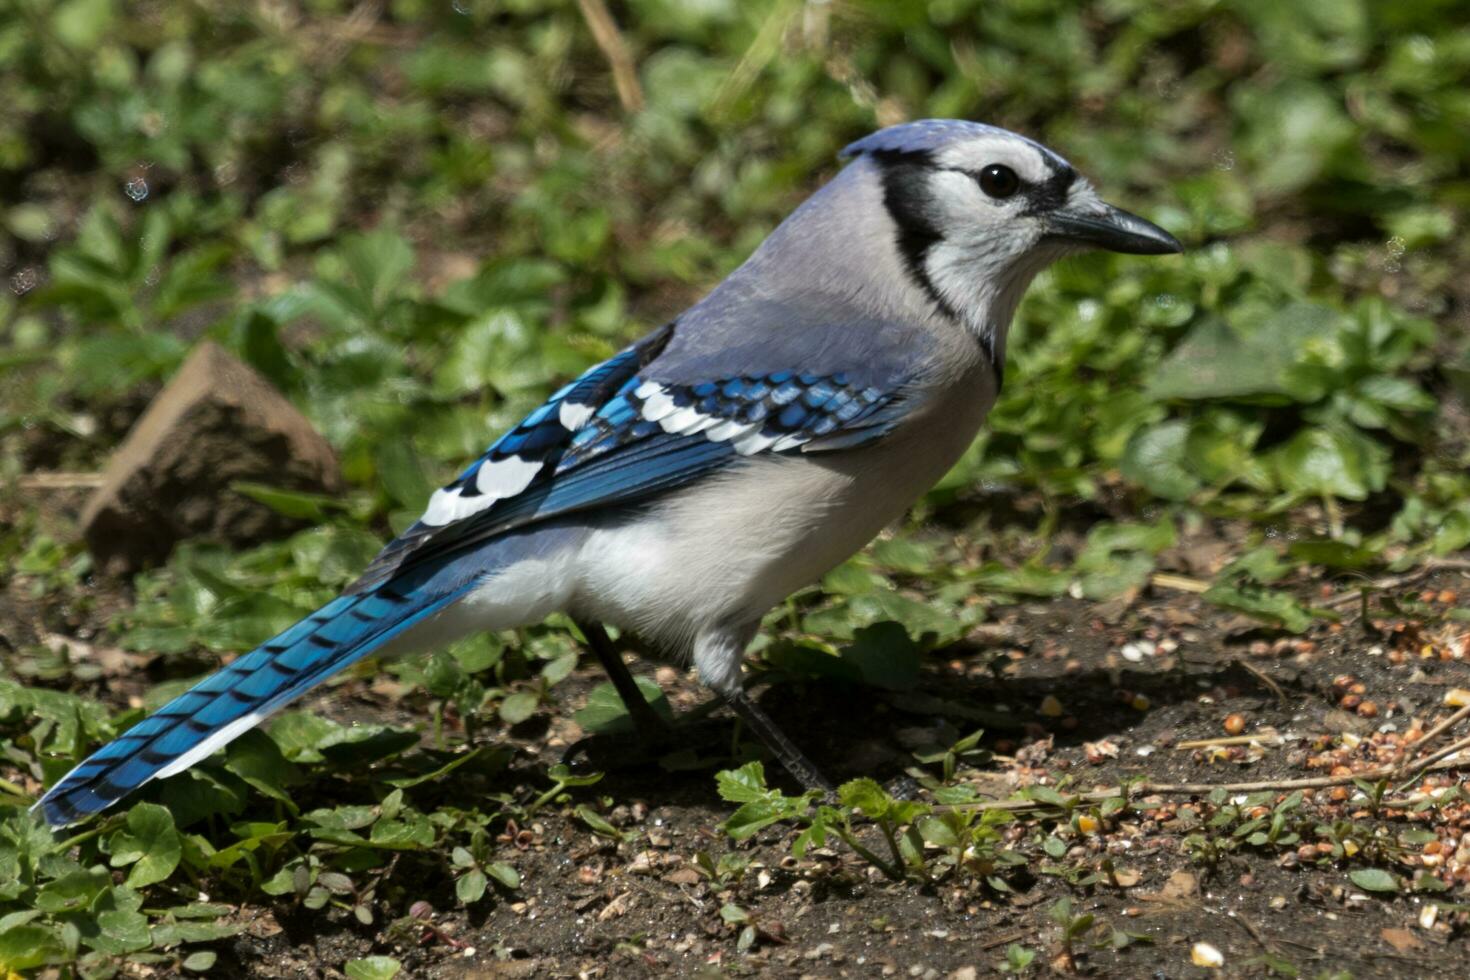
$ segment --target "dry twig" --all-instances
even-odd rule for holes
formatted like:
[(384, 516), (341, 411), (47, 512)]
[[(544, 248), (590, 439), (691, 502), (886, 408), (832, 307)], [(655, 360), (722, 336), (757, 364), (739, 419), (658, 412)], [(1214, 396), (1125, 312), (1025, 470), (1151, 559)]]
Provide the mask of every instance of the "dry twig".
[(604, 0), (579, 0), (579, 7), (595, 42), (609, 64), (620, 104), (625, 112), (637, 112), (642, 110), (645, 104), (644, 95), (631, 52)]
[(1160, 572), (1150, 576), (1150, 582), (1152, 586), (1197, 594), (1205, 593), (1212, 586), (1209, 582), (1177, 574)]
[[(1083, 802), (1098, 803), (1125, 795), (1130, 798), (1151, 795), (1207, 795), (1216, 791), (1240, 793), (1326, 788), (1353, 783), (1360, 780), (1393, 779), (1398, 766), (1384, 766), (1347, 775), (1231, 783), (1163, 783), (1143, 782), (1074, 795), (1071, 799)], [(936, 812), (967, 810), (1023, 811), (1052, 805), (1044, 801), (1025, 799), (1008, 799), (938, 806), (934, 808)], [(1422, 771), (1434, 771), (1459, 767), (1463, 761), (1441, 759), (1419, 767)], [(1459, 742), (1444, 751), (1459, 747)]]
[(102, 485), (103, 477), (101, 473), (93, 472), (41, 472), (22, 475), (17, 481), (21, 490), (34, 490), (49, 491), (53, 490), (94, 489)]
[(1219, 746), (1246, 745), (1259, 742), (1263, 745), (1278, 745), (1283, 743), (1284, 739), (1275, 730), (1267, 729), (1257, 733), (1205, 739), (1182, 741), (1175, 743), (1174, 748), (1180, 750), (1186, 750)]
[(1288, 701), (1286, 694), (1277, 682), (1261, 669), (1242, 659), (1236, 659), (1234, 663), (1249, 673), (1274, 693), (1280, 703), (1284, 703)]
[(1429, 558), (1419, 567), (1409, 572), (1364, 582), (1359, 588), (1337, 594), (1314, 604), (1324, 607), (1332, 608), (1360, 601), (1364, 590), (1381, 591), (1399, 588), (1419, 580), (1436, 571), (1447, 570), (1470, 571), (1470, 559), (1450, 558)]

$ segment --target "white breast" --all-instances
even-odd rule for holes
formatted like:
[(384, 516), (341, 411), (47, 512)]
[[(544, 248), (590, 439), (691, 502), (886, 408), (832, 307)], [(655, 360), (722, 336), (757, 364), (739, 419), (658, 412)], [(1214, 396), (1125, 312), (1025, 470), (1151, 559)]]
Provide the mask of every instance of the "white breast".
[(934, 484), (967, 448), (995, 397), (994, 382), (988, 368), (978, 367), (929, 408), (874, 447), (854, 451), (754, 457), (650, 507), (642, 519), (591, 533), (581, 553), (574, 612), (634, 630), (672, 652), (680, 652), (696, 634), (714, 625), (734, 626), (758, 621), (770, 608), (854, 554)]

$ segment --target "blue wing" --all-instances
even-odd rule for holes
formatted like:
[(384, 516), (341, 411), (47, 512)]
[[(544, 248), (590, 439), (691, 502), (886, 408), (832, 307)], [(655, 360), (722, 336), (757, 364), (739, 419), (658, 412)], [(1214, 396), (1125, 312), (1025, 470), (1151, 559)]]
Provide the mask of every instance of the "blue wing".
[(671, 381), (669, 363), (651, 371), (673, 334), (670, 326), (588, 370), (494, 443), (486, 453), (434, 496), (423, 518), (383, 550), (345, 594), (189, 690), (78, 765), (36, 804), (52, 825), (66, 824), (105, 808), (151, 779), (180, 773), (330, 676), (456, 601), (479, 583), (475, 578), (435, 574), (477, 549), (501, 547), (508, 532), (577, 512), (623, 505), (669, 491), (758, 453), (818, 452), (850, 448), (879, 438), (900, 422), (907, 408), (903, 383), (874, 384), (871, 371), (722, 373), (707, 359), (694, 367), (712, 374), (689, 381)]
[(656, 360), (674, 329), (669, 327), (598, 365), (561, 390), (497, 442), (454, 481), (435, 493), (423, 517), (379, 554), (348, 593), (370, 590), (409, 568), (462, 552), (509, 530), (583, 510), (614, 507), (649, 498), (702, 477), (745, 456), (766, 453), (833, 451), (858, 446), (883, 436), (901, 420), (908, 408), (902, 379), (884, 387), (854, 376), (856, 372), (804, 373), (783, 370), (756, 374), (707, 377), (685, 382), (651, 379), (648, 375), (668, 373)]

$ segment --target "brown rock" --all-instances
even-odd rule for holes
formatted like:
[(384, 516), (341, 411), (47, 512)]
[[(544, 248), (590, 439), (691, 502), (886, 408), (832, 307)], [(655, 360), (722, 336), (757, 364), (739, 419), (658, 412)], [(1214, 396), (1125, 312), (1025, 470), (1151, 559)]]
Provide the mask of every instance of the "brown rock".
[(259, 374), (211, 341), (199, 345), (134, 426), (108, 464), (101, 484), (82, 512), (83, 534), (98, 566), (108, 573), (121, 573), (164, 559), (177, 541), (202, 535), (243, 545), (279, 536), (301, 525), (228, 488), (236, 481), (256, 482), (282, 489), (333, 492), (341, 488), (341, 475), (333, 450), (307, 420)]

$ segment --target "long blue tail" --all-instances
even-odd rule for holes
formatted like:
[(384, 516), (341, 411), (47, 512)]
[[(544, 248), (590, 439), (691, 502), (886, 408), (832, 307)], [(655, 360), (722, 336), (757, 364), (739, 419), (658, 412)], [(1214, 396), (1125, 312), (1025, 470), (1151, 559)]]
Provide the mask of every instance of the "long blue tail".
[(364, 593), (341, 596), (182, 694), (82, 762), (51, 788), (36, 805), (51, 826), (64, 826), (106, 808), (148, 781), (181, 772), (259, 723), (276, 710), (396, 636), (459, 599), (470, 586), (430, 596), (398, 592), (391, 583)]

